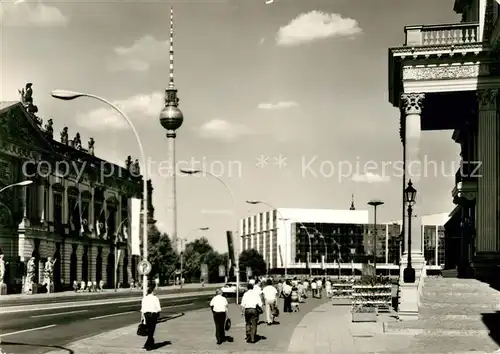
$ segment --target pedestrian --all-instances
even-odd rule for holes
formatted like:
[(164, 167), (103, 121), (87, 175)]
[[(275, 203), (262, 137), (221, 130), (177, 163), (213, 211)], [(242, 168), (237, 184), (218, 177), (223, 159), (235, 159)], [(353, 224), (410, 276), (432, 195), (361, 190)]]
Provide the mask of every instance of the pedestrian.
[(311, 283), (312, 296), (313, 298), (317, 298), (318, 297), (317, 288), (318, 284), (317, 286), (317, 280), (315, 279), (313, 279)]
[(278, 293), (277, 289), (273, 285), (272, 280), (268, 280), (266, 285), (262, 290), (265, 303), (266, 321), (267, 325), (271, 325), (275, 322), (275, 318), (277, 314), (277, 297)]
[(332, 287), (332, 283), (330, 279), (331, 278), (328, 278), (325, 283), (326, 294), (328, 298), (331, 298), (333, 294)]
[(262, 313), (262, 306), (263, 306), (260, 295), (253, 291), (253, 284), (248, 284), (248, 290), (244, 294), (241, 301), (241, 305), (245, 319), (246, 327), (246, 339), (247, 343), (256, 343), (257, 333), (258, 318), (260, 313)]
[(318, 298), (321, 299), (322, 297), (322, 293), (323, 283), (321, 278), (318, 278), (317, 283), (317, 290)]
[(148, 289), (147, 294), (142, 300), (141, 308), (142, 320), (146, 324), (148, 336), (143, 348), (149, 351), (155, 349), (155, 344), (154, 335), (161, 308), (160, 302), (158, 298), (154, 293), (155, 288), (154, 285), (150, 285)]
[(215, 327), (215, 332), (216, 340), (218, 345), (222, 344), (226, 340), (225, 333), (225, 325), (227, 314), (228, 306), (228, 302), (226, 298), (222, 296), (222, 290), (218, 289), (216, 291), (216, 296), (211, 299), (210, 305), (213, 315)]
[(286, 281), (283, 286), (283, 290), (284, 306), (283, 312), (292, 312), (291, 302), (291, 298), (292, 288), (290, 280), (286, 280)]

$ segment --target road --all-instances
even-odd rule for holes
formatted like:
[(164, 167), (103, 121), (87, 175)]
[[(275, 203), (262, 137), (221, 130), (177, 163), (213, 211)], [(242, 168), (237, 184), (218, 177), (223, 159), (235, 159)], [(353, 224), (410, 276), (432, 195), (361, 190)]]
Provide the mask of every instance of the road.
[[(140, 301), (123, 302), (114, 304), (96, 304), (83, 307), (76, 302), (74, 307), (68, 307), (57, 309), (42, 309), (0, 314), (0, 330), (2, 342), (0, 348), (7, 353), (27, 353), (38, 354), (61, 348), (74, 341), (139, 322), (140, 318)], [(207, 307), (212, 294), (200, 295), (189, 295), (185, 294), (184, 297), (161, 299), (162, 311), (161, 318), (168, 320), (181, 315), (184, 312)]]
[[(9, 295), (0, 297), (0, 307), (3, 308), (13, 306), (19, 306), (39, 304), (45, 304), (67, 302), (71, 302), (95, 300), (111, 299), (142, 298), (142, 291), (134, 290), (121, 290), (117, 292), (107, 290), (103, 292), (89, 293), (76, 293), (68, 292), (51, 294), (29, 295)], [(222, 286), (221, 284), (210, 284), (204, 287), (198, 286), (186, 287), (182, 289), (175, 287), (161, 288), (155, 292), (157, 295), (170, 294), (181, 294), (202, 291)]]

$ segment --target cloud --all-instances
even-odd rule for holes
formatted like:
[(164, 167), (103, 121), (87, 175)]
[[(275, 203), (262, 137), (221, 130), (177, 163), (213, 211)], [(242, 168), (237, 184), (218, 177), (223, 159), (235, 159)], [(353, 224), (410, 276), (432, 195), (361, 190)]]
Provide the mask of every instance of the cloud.
[(369, 172), (365, 173), (367, 174), (355, 174), (352, 176), (352, 180), (356, 182), (371, 183), (383, 183), (390, 182), (390, 179), (391, 180), (389, 176), (384, 176), (377, 174)]
[(218, 119), (214, 119), (203, 124), (198, 130), (199, 135), (203, 138), (217, 140), (225, 142), (230, 142), (234, 141), (243, 136), (250, 135), (251, 133), (250, 129), (243, 125), (234, 124), (225, 120)]
[(35, 27), (53, 27), (64, 26), (68, 24), (69, 18), (62, 13), (57, 7), (46, 5), (39, 2), (35, 4), (26, 2), (23, 0), (12, 3), (2, 3), (0, 6), (0, 25), (11, 27), (22, 27), (26, 26)]
[(299, 105), (296, 102), (292, 101), (277, 101), (279, 102), (271, 103), (262, 103), (258, 104), (258, 109), (271, 110), (285, 109), (295, 107)]
[[(162, 109), (164, 98), (162, 92), (155, 92), (151, 94), (141, 94), (133, 96), (127, 99), (113, 102), (132, 119), (137, 118), (141, 119), (157, 117)], [(77, 116), (76, 123), (81, 127), (91, 130), (101, 130), (105, 128), (115, 129), (127, 129), (128, 125), (124, 118), (122, 117), (112, 109), (107, 107), (101, 107)]]
[(169, 49), (169, 43), (167, 40), (163, 41), (157, 39), (150, 35), (147, 35), (137, 40), (130, 47), (115, 47), (114, 50), (116, 57), (109, 62), (109, 65), (112, 70), (126, 70), (139, 71), (141, 72), (149, 70), (152, 64), (156, 62), (164, 62), (168, 59)]
[(277, 44), (284, 46), (293, 46), (312, 41), (331, 37), (352, 36), (361, 33), (362, 29), (359, 27), (359, 23), (355, 20), (350, 18), (343, 18), (340, 14), (330, 13), (330, 14), (319, 11), (313, 11), (301, 14), (285, 26), (279, 29), (276, 38)]

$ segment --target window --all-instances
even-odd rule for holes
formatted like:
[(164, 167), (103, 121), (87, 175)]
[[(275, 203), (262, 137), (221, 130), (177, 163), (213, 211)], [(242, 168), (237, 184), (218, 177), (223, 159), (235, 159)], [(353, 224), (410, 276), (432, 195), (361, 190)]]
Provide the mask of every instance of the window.
[(117, 210), (113, 207), (109, 206), (107, 212), (107, 238), (110, 239), (113, 237), (116, 231), (116, 216)]
[(63, 197), (61, 193), (55, 193), (53, 194), (54, 214), (54, 225), (56, 230), (60, 230), (61, 227), (63, 222), (62, 218), (63, 216)]

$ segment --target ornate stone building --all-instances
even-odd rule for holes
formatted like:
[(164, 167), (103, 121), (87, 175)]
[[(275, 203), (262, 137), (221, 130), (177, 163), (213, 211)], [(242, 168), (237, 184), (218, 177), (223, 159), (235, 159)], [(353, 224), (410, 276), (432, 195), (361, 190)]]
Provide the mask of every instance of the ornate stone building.
[[(462, 16), (461, 22), (453, 24), (417, 25), (405, 27), (406, 40), (403, 45), (389, 49), (389, 101), (401, 111), (401, 138), (404, 149), (405, 175), (402, 184), (403, 189), (410, 178), (418, 191), (423, 170), (418, 171), (417, 166), (423, 162), (420, 150), (422, 132), (433, 130), (453, 130), (453, 140), (461, 145), (461, 165), (457, 172), (452, 197), (457, 206), (447, 227), (448, 232), (453, 232), (457, 244), (452, 249), (460, 254), (456, 263), (462, 276), (470, 275), (490, 281), (498, 280), (498, 265), (500, 261), (500, 166), (498, 157), (500, 152), (500, 123), (498, 116), (500, 111), (498, 91), (500, 87), (500, 67), (498, 53), (500, 46), (500, 6), (498, 0), (455, 0), (454, 11)], [(410, 250), (405, 247), (401, 269), (405, 268), (410, 251), (417, 272), (417, 281), (424, 259), (424, 244), (421, 230), (420, 209), (423, 194), (418, 192), (411, 225), (412, 242)], [(408, 245), (408, 228), (404, 227), (404, 245)], [(403, 202), (403, 215), (407, 226), (406, 207)]]
[[(55, 259), (53, 274), (53, 283), (56, 291), (68, 288), (75, 281), (104, 281), (105, 287), (113, 288), (115, 281), (124, 285), (137, 278), (135, 265), (137, 260), (129, 254), (127, 230), (129, 230), (129, 199), (142, 196), (142, 180), (138, 164), (129, 157), (124, 168), (95, 157), (94, 139), (90, 138), (85, 148), (78, 132), (71, 140), (67, 126), (62, 129), (59, 142), (55, 140), (53, 122), (50, 118), (46, 124), (36, 115), (38, 109), (33, 104), (31, 84), (21, 91), (22, 102), (0, 102), (0, 189), (27, 179), (34, 182), (26, 187), (13, 186), (0, 192), (0, 247), (8, 264), (5, 279), (10, 292), (19, 292), (26, 273), (26, 264), (30, 258), (34, 257), (36, 268), (34, 283), (42, 284), (44, 265), (48, 258)], [(114, 270), (116, 260), (118, 262), (116, 276)], [(153, 188), (149, 183), (149, 194)]]

